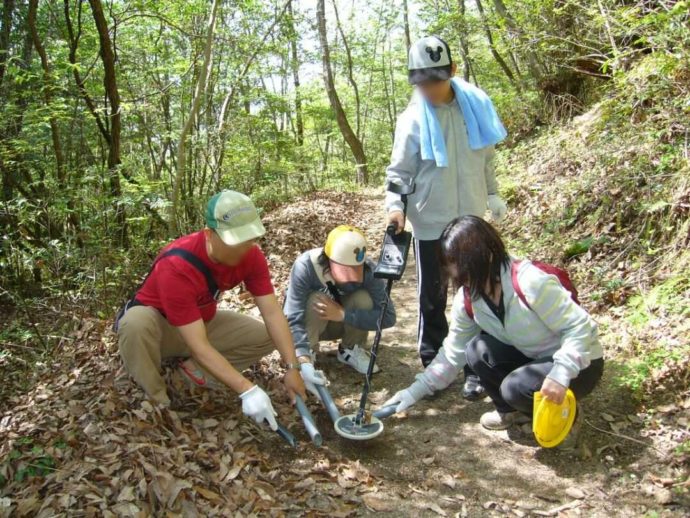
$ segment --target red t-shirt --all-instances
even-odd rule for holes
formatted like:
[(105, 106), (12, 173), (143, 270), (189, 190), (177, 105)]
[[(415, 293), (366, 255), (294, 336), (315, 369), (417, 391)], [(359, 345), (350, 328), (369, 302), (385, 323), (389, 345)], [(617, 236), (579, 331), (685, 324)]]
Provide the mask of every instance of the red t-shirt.
[[(217, 305), (210, 292), (204, 275), (184, 258), (177, 256), (167, 256), (156, 263), (150, 275), (136, 295), (136, 299), (144, 305), (157, 308), (173, 326), (182, 326), (200, 319), (210, 321), (216, 313)], [(171, 248), (182, 248), (196, 255), (208, 267), (216, 282), (220, 291), (231, 289), (243, 282), (254, 296), (262, 296), (274, 293), (267, 262), (260, 248), (256, 245), (249, 251), (240, 264), (234, 267), (212, 262), (207, 255), (205, 237), (202, 230), (179, 238), (163, 249), (161, 254)]]

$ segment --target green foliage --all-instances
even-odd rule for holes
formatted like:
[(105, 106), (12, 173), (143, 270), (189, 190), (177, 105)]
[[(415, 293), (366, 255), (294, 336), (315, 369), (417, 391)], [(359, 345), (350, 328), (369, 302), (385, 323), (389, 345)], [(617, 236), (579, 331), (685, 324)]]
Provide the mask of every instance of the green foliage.
[[(38, 444), (30, 437), (21, 437), (15, 441), (14, 448), (9, 451), (6, 462), (9, 464), (10, 470), (13, 474), (13, 480), (20, 483), (30, 478), (37, 477), (44, 477), (57, 469), (57, 464), (56, 459), (45, 451), (44, 447)], [(4, 486), (8, 481), (0, 475), (0, 487)], [(58, 447), (65, 448), (64, 442), (63, 445)]]
[[(9, 31), (8, 62), (0, 88), (0, 162), (2, 185), (0, 208), (0, 297), (13, 303), (41, 298), (60, 299), (108, 315), (131, 291), (159, 248), (169, 240), (169, 212), (180, 129), (187, 117), (200, 67), (209, 2), (137, 0), (126, 5), (111, 4), (108, 24), (116, 19), (116, 73), (122, 113), (121, 162), (114, 170), (108, 170), (108, 144), (97, 122), (109, 129), (103, 69), (99, 60), (99, 38), (88, 4), (82, 4), (80, 37), (74, 63), (70, 63), (66, 21), (62, 12), (40, 1), (36, 25), (51, 68), (47, 75), (26, 33), (26, 4), (16, 5)], [(615, 222), (620, 231), (639, 225), (641, 245), (650, 257), (661, 253), (659, 241), (677, 231), (678, 203), (671, 188), (683, 174), (682, 129), (672, 122), (687, 119), (688, 35), (686, 0), (666, 9), (610, 0), (593, 3), (526, 1), (482, 2), (483, 14), (475, 2), (438, 2), (420, 0), (410, 14), (411, 39), (434, 32), (449, 40), (460, 71), (490, 94), (508, 128), (511, 153), (524, 154), (520, 141), (528, 135), (538, 138), (526, 145), (548, 147), (544, 123), (578, 114), (595, 99), (603, 99), (594, 142), (563, 141), (559, 175), (578, 169), (577, 186), (559, 212), (543, 220), (544, 237), (570, 258), (609, 247), (599, 234), (600, 222)], [(187, 148), (187, 163), (178, 218), (182, 232), (200, 228), (205, 200), (218, 189), (231, 188), (246, 192), (265, 210), (308, 190), (357, 188), (353, 158), (342, 137), (321, 79), (321, 58), (309, 9), (294, 1), (290, 17), (279, 2), (233, 0), (222, 4), (214, 41), (213, 68)], [(380, 185), (390, 154), (396, 117), (406, 106), (412, 91), (407, 82), (405, 39), (402, 12), (397, 4), (377, 0), (364, 6), (338, 1), (340, 31), (331, 6), (327, 10), (332, 63), (338, 96), (366, 152), (371, 184)], [(525, 187), (507, 173), (500, 188), (510, 202), (519, 205)], [(615, 145), (622, 140), (646, 151), (632, 154)], [(60, 171), (52, 133), (55, 128), (63, 157)], [(593, 156), (588, 165), (578, 163), (584, 145)], [(567, 233), (584, 220), (588, 225), (574, 236)], [(611, 193), (636, 193), (628, 202)], [(77, 5), (72, 2), (72, 24), (77, 23)], [(113, 194), (113, 176), (120, 182), (119, 194)], [(294, 69), (300, 76), (299, 93), (294, 85)], [(74, 71), (84, 80), (83, 88), (77, 87)], [(515, 244), (528, 252), (537, 244)], [(19, 343), (36, 343), (36, 336), (27, 337)], [(542, 157), (534, 157), (532, 166), (541, 167)], [(84, 97), (91, 98), (95, 116)], [(595, 185), (604, 176), (607, 185)]]
[(594, 237), (590, 236), (579, 240), (573, 243), (567, 247), (564, 253), (567, 258), (571, 258), (588, 252), (590, 248), (594, 242)]
[(637, 327), (643, 327), (649, 324), (657, 312), (676, 318), (683, 319), (690, 317), (690, 281), (684, 273), (670, 278), (654, 286), (649, 292), (636, 295), (630, 299), (628, 306), (630, 310), (627, 318), (630, 324)]
[(643, 354), (630, 359), (623, 365), (621, 370), (616, 379), (621, 385), (631, 390), (633, 394), (640, 398), (642, 397), (642, 390), (647, 382), (654, 379), (654, 372), (664, 367), (670, 367), (684, 359), (690, 352), (690, 346), (673, 348), (654, 348), (646, 347)]

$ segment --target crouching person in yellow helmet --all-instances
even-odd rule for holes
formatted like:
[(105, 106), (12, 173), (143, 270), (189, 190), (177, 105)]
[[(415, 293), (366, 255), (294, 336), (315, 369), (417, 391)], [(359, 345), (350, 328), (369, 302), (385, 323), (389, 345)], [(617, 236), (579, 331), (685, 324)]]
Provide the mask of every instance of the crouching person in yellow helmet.
[[(313, 361), (320, 340), (341, 340), (338, 352), (338, 360), (361, 373), (366, 373), (370, 357), (363, 347), (367, 341), (368, 332), (376, 329), (381, 304), (386, 298), (385, 283), (373, 275), (374, 264), (367, 256), (367, 241), (360, 229), (343, 224), (329, 233), (325, 246), (305, 252), (296, 260), (292, 268), (284, 308), (296, 348), (296, 353), (301, 364), (301, 373), (307, 389), (316, 394), (314, 384), (325, 384), (326, 380), (321, 372), (314, 369)], [(390, 328), (396, 323), (395, 309), (391, 301), (383, 319), (382, 328)], [(376, 365), (374, 372), (380, 370)]]

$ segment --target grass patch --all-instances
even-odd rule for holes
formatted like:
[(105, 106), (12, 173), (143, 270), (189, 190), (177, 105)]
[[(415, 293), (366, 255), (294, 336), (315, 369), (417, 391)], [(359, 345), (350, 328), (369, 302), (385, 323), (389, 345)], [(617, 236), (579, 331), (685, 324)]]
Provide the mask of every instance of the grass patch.
[(662, 371), (675, 371), (679, 369), (690, 352), (690, 345), (685, 345), (681, 347), (645, 349), (644, 354), (631, 358), (619, 367), (620, 369), (615, 378), (616, 382), (631, 391), (638, 400), (642, 399), (649, 383), (657, 378)]
[(630, 310), (627, 319), (629, 324), (639, 329), (647, 325), (657, 317), (685, 318), (690, 317), (690, 280), (686, 276), (676, 275), (653, 287), (649, 292), (633, 296), (628, 303)]

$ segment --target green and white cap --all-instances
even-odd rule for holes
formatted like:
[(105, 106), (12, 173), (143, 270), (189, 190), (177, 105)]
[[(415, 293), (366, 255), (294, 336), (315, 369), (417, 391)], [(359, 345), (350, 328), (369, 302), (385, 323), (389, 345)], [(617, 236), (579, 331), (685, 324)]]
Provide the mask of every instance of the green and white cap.
[(226, 245), (236, 245), (244, 242), (262, 237), (266, 232), (255, 206), (249, 197), (241, 193), (230, 190), (225, 190), (212, 197), (207, 206), (206, 215), (206, 225), (217, 232)]

